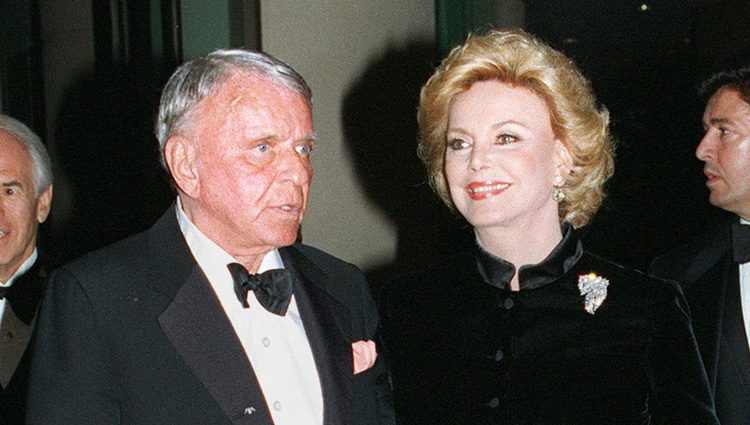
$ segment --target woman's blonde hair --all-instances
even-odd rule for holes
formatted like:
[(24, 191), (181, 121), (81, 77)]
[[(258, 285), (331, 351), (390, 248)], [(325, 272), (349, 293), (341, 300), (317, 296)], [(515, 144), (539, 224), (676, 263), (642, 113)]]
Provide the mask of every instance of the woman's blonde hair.
[(455, 209), (448, 190), (444, 170), (447, 125), (451, 101), (478, 81), (495, 80), (530, 90), (544, 100), (549, 110), (554, 134), (568, 149), (572, 157), (571, 174), (565, 177), (565, 199), (560, 204), (560, 219), (577, 228), (587, 224), (604, 199), (604, 185), (614, 172), (614, 147), (609, 132), (609, 115), (606, 108), (597, 106), (590, 84), (572, 61), (534, 36), (519, 29), (505, 30), (493, 30), (484, 35), (471, 35), (464, 44), (453, 49), (421, 90), (418, 114), (419, 132), (418, 154), (426, 166), (433, 189), (451, 209)]

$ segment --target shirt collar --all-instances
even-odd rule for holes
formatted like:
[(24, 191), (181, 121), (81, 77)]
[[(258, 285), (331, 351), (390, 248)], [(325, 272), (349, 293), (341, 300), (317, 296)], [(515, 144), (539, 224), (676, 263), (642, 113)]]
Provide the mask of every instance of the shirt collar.
[[(185, 213), (178, 196), (176, 212), (178, 223), (188, 245), (196, 261), (211, 282), (216, 282), (223, 281), (227, 279), (232, 279), (226, 266), (231, 263), (240, 262), (202, 233), (189, 218)], [(265, 255), (257, 272), (261, 273), (267, 270), (274, 269), (283, 269), (284, 265), (277, 248)]]
[(4, 283), (0, 281), (0, 286), (10, 287), (14, 281), (25, 273), (33, 266), (36, 261), (38, 257), (38, 252), (36, 246), (31, 255), (25, 260), (14, 274), (10, 277), (8, 281)]
[[(578, 261), (583, 253), (583, 247), (578, 237), (569, 224), (562, 224), (563, 238), (545, 259), (536, 264), (521, 266), (519, 273), (519, 284), (521, 290), (535, 289), (549, 284), (570, 270)], [(476, 243), (475, 248), (475, 255), (479, 272), (485, 282), (500, 289), (509, 289), (509, 283), (515, 272), (515, 267), (510, 263), (488, 252)]]

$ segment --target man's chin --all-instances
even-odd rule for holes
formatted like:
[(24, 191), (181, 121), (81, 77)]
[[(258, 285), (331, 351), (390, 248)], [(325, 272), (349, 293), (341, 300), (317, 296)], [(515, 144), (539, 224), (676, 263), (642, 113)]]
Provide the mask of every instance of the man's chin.
[(716, 207), (732, 213), (736, 213), (737, 205), (725, 196), (722, 196), (722, 194), (716, 194), (712, 192), (709, 201), (712, 205)]
[(293, 229), (289, 229), (283, 232), (279, 232), (277, 235), (278, 247), (288, 246), (293, 244), (296, 242), (301, 242), (301, 230), (298, 226)]

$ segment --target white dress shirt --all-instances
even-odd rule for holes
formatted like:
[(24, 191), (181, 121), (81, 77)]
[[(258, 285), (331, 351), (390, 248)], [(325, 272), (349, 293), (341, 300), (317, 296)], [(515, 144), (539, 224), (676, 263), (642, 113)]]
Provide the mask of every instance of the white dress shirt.
[[(748, 349), (750, 350), (750, 262), (739, 264), (739, 272), (741, 304), (745, 330), (748, 342)], [(741, 219), (740, 222), (746, 225), (750, 224), (747, 220)]]
[[(247, 300), (250, 308), (243, 308), (234, 291), (233, 280), (226, 265), (238, 261), (208, 238), (195, 226), (185, 214), (178, 199), (176, 211), (179, 226), (194, 257), (205, 274), (240, 340), (257, 378), (275, 424), (280, 425), (323, 425), (323, 400), (320, 382), (313, 356), (301, 319), (294, 295), (293, 294), (286, 316), (279, 316), (269, 312), (260, 304), (252, 291), (248, 292)], [(257, 273), (272, 269), (284, 268), (279, 252), (274, 250), (266, 254)]]

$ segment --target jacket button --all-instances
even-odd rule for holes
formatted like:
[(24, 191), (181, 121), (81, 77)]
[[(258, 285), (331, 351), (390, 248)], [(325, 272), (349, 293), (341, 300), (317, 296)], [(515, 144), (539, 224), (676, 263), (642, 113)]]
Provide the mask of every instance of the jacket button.
[(503, 359), (504, 355), (503, 351), (499, 349), (498, 349), (495, 354), (494, 359), (496, 362), (500, 362)]
[(514, 300), (511, 298), (506, 298), (503, 302), (503, 307), (507, 310), (509, 310), (513, 308), (515, 304)]
[(487, 404), (488, 407), (493, 408), (493, 409), (498, 407), (500, 403), (499, 399), (496, 397), (489, 401)]

